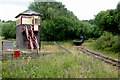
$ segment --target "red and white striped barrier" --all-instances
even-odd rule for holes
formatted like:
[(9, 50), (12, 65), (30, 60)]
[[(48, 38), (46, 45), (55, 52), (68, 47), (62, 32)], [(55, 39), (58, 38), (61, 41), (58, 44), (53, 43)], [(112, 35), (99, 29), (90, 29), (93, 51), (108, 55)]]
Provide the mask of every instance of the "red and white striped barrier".
[(6, 51), (13, 51), (13, 49), (6, 49)]

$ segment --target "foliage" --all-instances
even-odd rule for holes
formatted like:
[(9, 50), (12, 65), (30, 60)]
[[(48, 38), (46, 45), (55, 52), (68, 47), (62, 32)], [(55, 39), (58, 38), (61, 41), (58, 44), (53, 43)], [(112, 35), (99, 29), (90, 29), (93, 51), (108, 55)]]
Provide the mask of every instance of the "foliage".
[(119, 50), (120, 46), (118, 43), (119, 43), (119, 36), (113, 36), (111, 33), (105, 32), (104, 33), (100, 38), (96, 40), (95, 45), (96, 48), (99, 49), (106, 51), (109, 51), (120, 52), (120, 48)]
[(118, 72), (113, 69), (114, 68), (106, 64), (99, 60), (94, 59), (85, 54), (81, 54), (80, 56), (80, 53), (77, 54), (78, 56), (71, 54), (65, 54), (57, 53), (55, 54), (51, 54), (42, 56), (36, 56), (36, 58), (35, 59), (31, 59), (29, 56), (28, 59), (26, 59), (12, 60), (4, 61), (2, 64), (2, 77), (5, 78), (117, 78), (118, 76)]
[(94, 24), (96, 25), (101, 29), (105, 31), (112, 32), (114, 34), (119, 34), (120, 30), (120, 18), (119, 20), (120, 16), (120, 12), (119, 7), (120, 3), (118, 3), (117, 8), (118, 9), (111, 9), (106, 11), (102, 11), (95, 16)]
[(10, 38), (15, 38), (16, 36), (16, 28), (15, 21), (8, 23), (2, 23), (2, 37), (3, 35), (5, 39)]
[(82, 21), (84, 22), (82, 22), (83, 27), (80, 29), (82, 29), (81, 33), (84, 37), (85, 39), (90, 38), (92, 37), (97, 38), (101, 36), (103, 31), (97, 26), (96, 25), (92, 25), (87, 22)]
[[(100, 28), (99, 28), (96, 26), (92, 25), (88, 22), (83, 21), (79, 21), (77, 17), (73, 14), (74, 13), (70, 11), (65, 8), (65, 4), (64, 6), (61, 2), (41, 2), (43, 3), (38, 2), (34, 2), (29, 5), (29, 9), (31, 9), (39, 13), (42, 13), (43, 14), (42, 18), (41, 35), (41, 40), (50, 41), (59, 41), (68, 40), (73, 39), (71, 40), (78, 38), (79, 36), (83, 36), (85, 39), (91, 37), (98, 37), (100, 36), (102, 32), (101, 32)], [(16, 34), (15, 29), (17, 29), (13, 26), (15, 26), (14, 21), (8, 20), (7, 22), (3, 22), (2, 25), (2, 36), (4, 36), (6, 38), (15, 38), (15, 32)], [(94, 21), (92, 20), (88, 20), (92, 23)]]
[(86, 22), (80, 21), (79, 21), (75, 15), (70, 11), (66, 9), (64, 5), (60, 2), (51, 2), (53, 3), (46, 2), (48, 3), (44, 2), (40, 3), (41, 2), (34, 2), (29, 5), (29, 9), (31, 9), (39, 13), (42, 13), (43, 14), (42, 19), (41, 34), (41, 39), (43, 40), (54, 41), (58, 40), (57, 41), (67, 40), (70, 39), (74, 39), (80, 36), (85, 36), (83, 37), (87, 38), (91, 36), (91, 34), (95, 36), (96, 36), (96, 34), (94, 35), (92, 31), (93, 30), (91, 26), (92, 25)]
[(94, 40), (92, 39), (88, 39), (88, 40), (84, 42), (94, 42)]
[(82, 21), (90, 23), (92, 25), (94, 25), (94, 19), (89, 19), (91, 20), (82, 20)]

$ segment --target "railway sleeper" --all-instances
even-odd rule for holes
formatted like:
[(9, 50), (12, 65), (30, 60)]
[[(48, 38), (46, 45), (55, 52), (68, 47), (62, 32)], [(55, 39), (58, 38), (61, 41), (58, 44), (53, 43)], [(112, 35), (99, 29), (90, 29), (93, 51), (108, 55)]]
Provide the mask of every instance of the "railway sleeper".
[(114, 62), (108, 59), (106, 59), (100, 56), (94, 55), (93, 56), (90, 52), (84, 51), (82, 52), (84, 53), (88, 53), (86, 54), (91, 55), (97, 59), (104, 61), (105, 63), (112, 64), (112, 65), (120, 68), (120, 65), (116, 62)]

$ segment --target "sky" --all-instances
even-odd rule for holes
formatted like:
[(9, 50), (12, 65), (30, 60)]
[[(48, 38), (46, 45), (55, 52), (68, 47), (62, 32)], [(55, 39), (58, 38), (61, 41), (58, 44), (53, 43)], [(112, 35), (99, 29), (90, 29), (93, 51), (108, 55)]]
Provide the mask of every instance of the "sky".
[[(109, 9), (115, 9), (117, 5), (120, 0), (57, 0), (55, 1), (59, 1), (63, 3), (68, 10), (72, 11), (79, 20), (85, 20), (94, 19), (94, 15), (96, 15), (101, 11), (105, 11)], [(10, 20), (16, 20), (15, 17), (15, 16), (24, 11), (28, 9), (29, 4), (32, 2), (34, 2), (34, 0), (0, 0), (0, 19), (3, 20), (7, 21)]]

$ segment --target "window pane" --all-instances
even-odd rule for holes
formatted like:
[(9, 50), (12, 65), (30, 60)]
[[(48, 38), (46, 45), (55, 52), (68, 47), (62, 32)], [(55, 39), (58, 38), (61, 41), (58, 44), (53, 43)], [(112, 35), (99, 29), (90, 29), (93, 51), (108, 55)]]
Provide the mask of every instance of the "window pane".
[(39, 24), (39, 20), (37, 19), (35, 19), (35, 24)]

